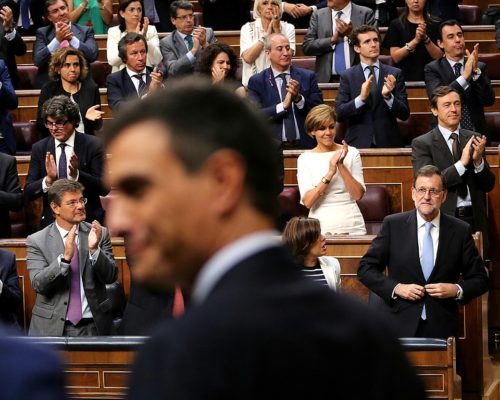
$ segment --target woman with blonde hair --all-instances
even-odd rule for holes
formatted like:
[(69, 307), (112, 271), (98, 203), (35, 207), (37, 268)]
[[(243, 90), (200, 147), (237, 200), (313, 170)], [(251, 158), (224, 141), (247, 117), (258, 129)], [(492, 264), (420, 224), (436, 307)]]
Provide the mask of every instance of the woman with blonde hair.
[(366, 230), (364, 220), (356, 201), (362, 198), (366, 189), (364, 182), (360, 153), (356, 148), (347, 145), (344, 140), (341, 145), (335, 142), (335, 133), (336, 115), (334, 109), (328, 105), (322, 104), (311, 109), (305, 120), (305, 130), (317, 143), (316, 147), (301, 154), (297, 161), (297, 177), (302, 203), (310, 210), (309, 217), (317, 218), (321, 223), (323, 234), (339, 234), (362, 235), (366, 234)]

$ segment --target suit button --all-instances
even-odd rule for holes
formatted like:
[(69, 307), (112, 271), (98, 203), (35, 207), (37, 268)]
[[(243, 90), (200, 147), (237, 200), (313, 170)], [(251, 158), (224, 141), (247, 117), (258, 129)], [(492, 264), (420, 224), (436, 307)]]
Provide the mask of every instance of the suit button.
[(69, 303), (65, 301), (64, 304), (65, 305), (67, 305)]
[(61, 317), (61, 319), (60, 317), (61, 321), (65, 321), (65, 319)]

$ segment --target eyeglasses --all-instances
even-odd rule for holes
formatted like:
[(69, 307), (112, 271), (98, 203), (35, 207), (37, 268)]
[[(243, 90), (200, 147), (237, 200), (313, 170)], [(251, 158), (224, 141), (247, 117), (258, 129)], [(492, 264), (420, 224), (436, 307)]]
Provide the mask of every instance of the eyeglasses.
[(54, 122), (46, 120), (45, 123), (45, 127), (47, 127), (49, 129), (54, 128), (58, 129), (62, 129), (69, 121), (70, 120), (60, 121)]
[(419, 197), (423, 197), (424, 196), (428, 193), (433, 197), (438, 197), (443, 191), (444, 190), (433, 189), (435, 188), (427, 189), (423, 187), (418, 187), (420, 188), (415, 188), (415, 190)]
[(190, 13), (192, 14), (187, 14), (183, 16), (177, 16), (174, 18), (184, 21), (189, 19), (193, 19), (194, 18), (194, 14)]
[(82, 198), (78, 200), (72, 200), (66, 203), (65, 203), (67, 207), (74, 208), (78, 205), (85, 205), (87, 202), (87, 198)]

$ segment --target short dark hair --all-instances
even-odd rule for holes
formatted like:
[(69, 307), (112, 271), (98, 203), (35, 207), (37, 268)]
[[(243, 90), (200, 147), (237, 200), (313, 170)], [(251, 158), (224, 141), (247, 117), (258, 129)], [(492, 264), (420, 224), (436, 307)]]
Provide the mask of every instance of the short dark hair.
[(282, 237), (285, 244), (299, 263), (303, 262), (305, 257), (308, 253), (312, 245), (317, 241), (321, 234), (320, 222), (318, 219), (306, 217), (292, 217), (287, 223), (284, 229)]
[(144, 17), (144, 9), (145, 11), (144, 5), (142, 0), (120, 0), (119, 5), (119, 10), (118, 14), (119, 22), (119, 28), (121, 32), (125, 32), (126, 30), (126, 24), (125, 19), (121, 16), (120, 11), (124, 12), (130, 3), (134, 2), (138, 2), (141, 4), (142, 10), (142, 17)]
[(431, 108), (436, 109), (437, 109), (437, 105), (438, 99), (447, 95), (452, 92), (454, 92), (458, 94), (460, 99), (460, 96), (458, 92), (458, 91), (450, 86), (437, 86), (433, 91), (430, 98), (430, 104)]
[[(265, 117), (252, 107), (250, 103), (241, 99), (231, 90), (211, 84), (208, 80), (191, 78), (174, 81), (164, 90), (153, 93), (141, 101), (133, 101), (123, 107), (118, 114), (106, 127), (104, 141), (108, 145), (115, 140), (119, 140), (120, 133), (132, 125), (148, 121), (157, 121), (165, 127), (164, 132), (168, 137), (171, 150), (189, 172), (194, 172), (200, 169), (212, 154), (222, 149), (229, 149), (240, 155), (246, 166), (245, 188), (249, 201), (258, 210), (264, 214), (274, 217), (277, 203), (275, 190), (278, 173), (278, 163), (275, 154), (275, 147), (269, 125)], [(192, 110), (197, 110), (196, 118), (193, 118)]]
[(379, 30), (375, 27), (371, 25), (363, 24), (353, 30), (349, 36), (349, 41), (352, 46), (359, 46), (360, 44), (358, 36), (360, 34), (371, 32), (375, 32), (377, 35), (380, 42), (380, 38), (381, 39)]
[(78, 127), (80, 120), (80, 115), (79, 106), (71, 100), (68, 96), (62, 95), (58, 95), (46, 100), (42, 107), (42, 117), (45, 121), (48, 116), (56, 118), (66, 117), (68, 120), (75, 128)]
[(170, 4), (170, 17), (172, 18), (176, 18), (177, 16), (177, 10), (180, 9), (189, 10), (193, 10), (194, 12), (194, 7), (192, 3), (188, 1), (182, 0), (177, 0), (179, 1), (175, 1)]
[(413, 186), (415, 187), (417, 179), (420, 177), (430, 177), (435, 176), (435, 175), (440, 177), (442, 184), (442, 190), (446, 189), (446, 184), (445, 179), (440, 170), (440, 169), (433, 165), (425, 165), (417, 170), (414, 177)]
[(135, 32), (128, 32), (125, 36), (121, 38), (118, 44), (118, 54), (123, 63), (127, 63), (127, 46), (136, 42), (141, 41), (145, 44), (146, 52), (148, 51), (148, 45), (146, 40), (143, 35), (139, 34)]
[(84, 186), (80, 182), (64, 178), (56, 180), (49, 188), (48, 191), (48, 198), (49, 204), (53, 202), (59, 206), (61, 205), (62, 198), (64, 197), (64, 194), (69, 193), (81, 192), (83, 194), (84, 190)]
[(450, 20), (443, 21), (439, 26), (439, 40), (443, 41), (441, 40), (443, 39), (442, 35), (442, 31), (444, 27), (449, 26), (458, 26), (462, 32), (463, 34), (463, 29), (459, 22), (457, 20), (453, 19), (448, 19)]
[[(48, 8), (54, 4), (59, 0), (46, 0), (44, 4), (44, 10), (43, 8), (44, 14), (45, 18), (46, 17), (49, 15), (48, 12)], [(67, 0), (61, 0), (62, 1), (68, 6)]]
[(221, 53), (227, 53), (231, 67), (230, 72), (229, 70), (228, 78), (232, 79), (236, 79), (236, 74), (238, 66), (236, 56), (234, 52), (230, 46), (224, 43), (215, 43), (211, 44), (204, 49), (201, 55), (196, 67), (196, 71), (200, 73), (211, 77), (211, 68), (213, 63), (217, 56)]

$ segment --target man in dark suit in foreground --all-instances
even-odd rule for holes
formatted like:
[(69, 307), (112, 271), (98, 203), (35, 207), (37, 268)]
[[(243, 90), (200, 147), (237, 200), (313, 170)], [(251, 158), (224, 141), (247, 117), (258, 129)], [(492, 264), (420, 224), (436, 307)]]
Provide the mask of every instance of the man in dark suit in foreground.
[[(412, 192), (416, 210), (391, 215), (385, 218), (379, 233), (360, 262), (358, 277), (360, 281), (384, 300), (387, 307), (382, 307), (395, 319), (394, 324), (400, 337), (420, 337), (445, 338), (458, 335), (458, 303), (464, 304), (488, 290), (488, 276), (483, 262), (474, 243), (470, 226), (464, 222), (440, 212), (440, 206), (445, 201), (447, 193), (441, 173), (437, 167), (428, 164), (417, 171)], [(384, 275), (384, 271), (387, 266), (388, 275)]]
[(402, 399), (425, 399), (422, 388), (389, 329), (363, 306), (305, 279), (274, 231), (275, 182), (278, 172), (271, 133), (265, 122), (242, 100), (228, 90), (190, 79), (186, 84), (173, 83), (165, 93), (155, 94), (125, 110), (111, 125), (107, 133), (107, 151), (114, 155), (108, 160), (109, 182), (118, 192), (109, 213), (109, 226), (126, 235), (128, 249), (135, 262), (132, 272), (139, 281), (158, 286), (179, 285), (191, 292), (191, 307), (179, 318), (165, 323), (142, 348), (134, 368), (128, 399), (192, 399), (325, 398), (333, 393), (339, 398)]
[(400, 135), (397, 119), (407, 120), (410, 113), (402, 70), (381, 63), (379, 59), (380, 51), (380, 37), (377, 29), (368, 25), (363, 25), (354, 30), (350, 36), (350, 40), (360, 57), (360, 64), (352, 67), (341, 75), (339, 90), (336, 99), (336, 110), (339, 123), (346, 120), (348, 128), (345, 139), (349, 145), (359, 148), (382, 147), (402, 147), (404, 143)]
[(22, 308), (22, 299), (19, 284), (19, 278), (17, 270), (15, 254), (4, 249), (0, 249), (0, 321), (4, 324), (19, 328), (19, 318)]
[(16, 157), (1, 153), (0, 154), (0, 238), (11, 238), (11, 229), (9, 211), (17, 211), (22, 208), (23, 196), (20, 185), (16, 164)]

